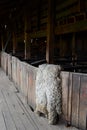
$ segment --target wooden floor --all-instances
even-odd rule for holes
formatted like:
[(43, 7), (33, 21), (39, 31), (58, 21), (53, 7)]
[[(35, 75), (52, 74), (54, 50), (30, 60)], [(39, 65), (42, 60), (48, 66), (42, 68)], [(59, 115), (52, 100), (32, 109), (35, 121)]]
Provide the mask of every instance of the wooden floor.
[(9, 77), (6, 77), (4, 72), (3, 72), (1, 68), (0, 71), (0, 130), (77, 130), (76, 128), (70, 127), (69, 128), (65, 127), (66, 126), (60, 123), (59, 124), (54, 126), (50, 125), (48, 125), (47, 119), (43, 118), (44, 117), (39, 117), (33, 112), (31, 110), (27, 104), (22, 94), (18, 93), (18, 92), (15, 87), (13, 83), (7, 78)]

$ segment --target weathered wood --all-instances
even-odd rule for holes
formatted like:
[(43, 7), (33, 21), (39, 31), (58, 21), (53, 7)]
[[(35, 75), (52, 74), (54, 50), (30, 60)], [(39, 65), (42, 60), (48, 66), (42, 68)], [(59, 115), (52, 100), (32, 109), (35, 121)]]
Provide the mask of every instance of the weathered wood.
[(20, 86), (21, 88), (21, 62), (18, 58), (17, 60), (17, 86), (19, 91), (21, 91)]
[(67, 121), (68, 124), (66, 125), (71, 125), (72, 112), (71, 114), (72, 110), (72, 86), (73, 88), (72, 84), (73, 86), (72, 77), (73, 77), (71, 72), (69, 75), (69, 87), (68, 92), (69, 90), (68, 95), (69, 93), (68, 98), (68, 104), (67, 105), (68, 109), (67, 107), (68, 112), (67, 119), (68, 123)]
[(86, 130), (86, 123), (87, 109), (87, 75), (81, 75), (81, 80), (80, 85), (81, 83), (80, 92), (80, 100), (79, 109), (80, 107), (79, 116), (79, 128), (84, 129), (82, 130)]
[(46, 53), (46, 59), (48, 63), (53, 63), (54, 51), (54, 1), (52, 0), (48, 0), (48, 17), (47, 30), (47, 40)]
[[(7, 127), (5, 123), (4, 116), (3, 118), (3, 114), (0, 110), (0, 127), (2, 130), (6, 130), (6, 126)], [(9, 130), (10, 130), (10, 129), (9, 128)]]
[(65, 25), (58, 26), (55, 30), (55, 34), (57, 35), (69, 33), (81, 31), (87, 30), (87, 20), (82, 20), (84, 21), (80, 21), (73, 23)]
[(70, 0), (66, 0), (68, 1), (63, 1), (62, 4), (58, 5), (56, 8), (57, 11), (68, 7), (69, 6), (70, 6), (76, 3), (77, 2), (79, 1), (77, 0), (72, 0), (74, 1)]
[(72, 37), (72, 55), (75, 55), (75, 41), (76, 43), (75, 38), (75, 32)]
[(4, 46), (3, 35), (2, 37), (1, 35), (1, 42), (2, 52), (4, 48)]
[(68, 9), (62, 11), (56, 14), (56, 19), (59, 19), (65, 17), (74, 13), (79, 12), (79, 7), (77, 3), (76, 5), (75, 5)]
[(16, 50), (17, 41), (16, 40), (16, 35), (14, 31), (13, 33), (13, 54), (15, 54)]
[(11, 80), (12, 77), (12, 56), (8, 54), (8, 75)]
[[(69, 123), (77, 127), (81, 128), (85, 130), (86, 129), (87, 103), (86, 98), (87, 100), (87, 90), (86, 92), (87, 86), (87, 75), (85, 74), (76, 73), (66, 72), (62, 71), (62, 102), (63, 118)], [(35, 82), (36, 78), (37, 68), (22, 62), (16, 58), (14, 57), (12, 57), (12, 64), (15, 64), (13, 65), (12, 66), (12, 78), (14, 82), (15, 80), (16, 85), (19, 85), (18, 89), (22, 91), (24, 101), (25, 100), (34, 110), (35, 108), (36, 103), (35, 92)], [(0, 90), (2, 87), (2, 82), (4, 87), (2, 93), (5, 98), (5, 100), (7, 103), (11, 108), (8, 109), (13, 112), (14, 112), (15, 108), (13, 103), (15, 100), (15, 104), (16, 102), (15, 97), (13, 93), (13, 91), (16, 92), (18, 91), (14, 88), (13, 90), (12, 87), (13, 85), (6, 80), (6, 83), (4, 80), (0, 80)], [(3, 63), (1, 63), (3, 67), (5, 72), (6, 72), (6, 65), (5, 67), (6, 62), (6, 58), (8, 58), (8, 56), (5, 52), (1, 53), (2, 60), (0, 61)], [(23, 122), (26, 117), (24, 117), (24, 119), (20, 116), (18, 115), (17, 118), (18, 121), (19, 117), (21, 117), (19, 124), (21, 124), (21, 122)], [(2, 73), (0, 73), (0, 78), (4, 79)], [(44, 125), (46, 125), (46, 128), (51, 129), (45, 123), (44, 121)], [(3, 116), (7, 118), (7, 115), (4, 113), (3, 112)], [(9, 92), (9, 88), (12, 93), (10, 96)], [(14, 118), (11, 118), (15, 120), (17, 119), (15, 119), (17, 114), (16, 113)], [(18, 107), (19, 111), (21, 111), (19, 107)], [(15, 106), (19, 106), (16, 104), (15, 105)], [(9, 86), (10, 84), (11, 86), (11, 87)], [(18, 123), (17, 126), (19, 126)], [(1, 102), (1, 97), (0, 100)], [(14, 109), (12, 110), (9, 109)], [(24, 124), (26, 124), (25, 122)], [(8, 101), (9, 100), (11, 101)], [(17, 112), (17, 109), (16, 110)], [(24, 129), (24, 126), (23, 127)]]
[(30, 49), (30, 45), (31, 41), (30, 37), (27, 33), (28, 28), (28, 24), (30, 25), (29, 23), (31, 22), (28, 23), (28, 19), (27, 17), (28, 17), (26, 13), (25, 18), (25, 22), (24, 35), (25, 41), (24, 39), (25, 47), (25, 59), (30, 59), (30, 52), (31, 54)]
[(28, 92), (27, 90), (28, 94), (27, 92), (28, 96), (28, 103), (34, 110), (36, 106), (36, 90), (35, 86), (36, 78), (37, 68), (30, 65), (27, 66), (28, 76)]
[[(3, 99), (3, 101), (0, 106), (1, 108), (0, 107), (1, 111), (0, 114), (1, 112), (2, 116), (0, 116), (0, 120), (3, 119), (4, 123), (4, 125), (2, 121), (2, 124), (1, 123), (0, 124), (0, 129), (7, 130), (16, 130), (16, 126), (15, 125), (12, 117), (6, 102), (5, 97), (4, 99), (1, 89), (0, 92), (0, 99)], [(4, 126), (2, 127), (1, 127), (1, 125), (2, 125)], [(1, 105), (2, 105), (2, 106), (1, 107)]]
[(29, 34), (31, 38), (37, 38), (46, 37), (47, 35), (47, 31), (46, 30), (44, 31), (39, 31), (32, 33)]
[(14, 82), (16, 86), (17, 83), (17, 58), (16, 57), (12, 57), (12, 79)]
[(69, 72), (62, 72), (61, 76), (62, 74), (62, 105), (63, 117), (67, 122), (68, 120), (68, 108), (69, 94), (68, 96), (69, 92)]
[(79, 121), (78, 123), (79, 117), (79, 108), (80, 96), (79, 98), (80, 92), (80, 76), (75, 74), (75, 76), (73, 73), (72, 84), (73, 82), (72, 86), (73, 84), (72, 89), (72, 120), (71, 118), (72, 122), (72, 125), (76, 126), (77, 128), (78, 126)]
[[(0, 116), (0, 121), (1, 121), (0, 128), (2, 130), (30, 130), (28, 129), (33, 130), (59, 130), (57, 129), (62, 130), (67, 130), (67, 128), (63, 125), (64, 124), (59, 123), (59, 125), (48, 125), (48, 123), (47, 119), (46, 119), (42, 117), (37, 116), (34, 112), (32, 112), (27, 104), (23, 99), (24, 99), (22, 94), (20, 93), (16, 93), (16, 89), (12, 82), (11, 83), (2, 71), (0, 68), (0, 109), (1, 111), (0, 115), (2, 114), (2, 116)], [(69, 130), (73, 129), (71, 130), (78, 130), (75, 128), (71, 127), (69, 128), (68, 128)]]

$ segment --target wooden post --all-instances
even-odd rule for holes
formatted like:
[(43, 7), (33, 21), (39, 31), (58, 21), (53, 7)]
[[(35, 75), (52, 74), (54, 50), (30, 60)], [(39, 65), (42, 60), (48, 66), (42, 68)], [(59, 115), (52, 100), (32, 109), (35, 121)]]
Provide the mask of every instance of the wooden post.
[(76, 53), (75, 52), (75, 33), (73, 33), (72, 38), (72, 54)]
[(2, 52), (4, 48), (4, 46), (3, 36), (3, 34), (1, 37), (1, 42)]
[(14, 31), (13, 33), (13, 54), (17, 53), (16, 52), (16, 35)]
[(59, 39), (60, 49), (60, 57), (63, 57), (63, 43), (62, 36), (58, 37), (61, 39)]
[(77, 57), (75, 47), (75, 33), (73, 33), (72, 38), (72, 58), (73, 66), (75, 63), (76, 65), (75, 60), (77, 60)]
[(25, 22), (24, 33), (24, 37), (25, 51), (25, 59), (30, 59), (30, 44), (31, 40), (29, 36), (27, 31), (28, 29), (28, 18), (26, 17), (28, 17), (26, 13), (25, 14), (24, 18), (25, 16)]
[(47, 31), (47, 40), (46, 53), (46, 57), (47, 63), (53, 63), (54, 53), (54, 0), (48, 0), (48, 18)]

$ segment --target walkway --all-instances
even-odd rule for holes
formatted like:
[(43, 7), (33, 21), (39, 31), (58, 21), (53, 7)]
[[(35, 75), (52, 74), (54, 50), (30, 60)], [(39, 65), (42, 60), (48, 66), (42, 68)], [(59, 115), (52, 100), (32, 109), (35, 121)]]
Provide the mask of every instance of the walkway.
[(0, 130), (77, 130), (76, 128), (70, 127), (68, 128), (64, 126), (66, 125), (61, 125), (61, 123), (58, 123), (60, 124), (54, 126), (50, 125), (48, 125), (47, 119), (43, 118), (44, 117), (39, 117), (33, 112), (31, 110), (27, 104), (24, 97), (19, 93), (18, 92), (15, 87), (14, 85), (8, 78), (0, 68)]

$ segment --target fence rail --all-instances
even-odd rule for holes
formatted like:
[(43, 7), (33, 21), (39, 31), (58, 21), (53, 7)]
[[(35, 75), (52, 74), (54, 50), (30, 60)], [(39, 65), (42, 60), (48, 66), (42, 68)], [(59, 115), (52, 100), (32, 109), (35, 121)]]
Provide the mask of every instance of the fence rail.
[(32, 66), (26, 63), (21, 61), (17, 58), (13, 56), (11, 56), (11, 55), (4, 52), (1, 52), (1, 66), (5, 72), (14, 83), (18, 90), (21, 91), (24, 96), (25, 98), (26, 96), (26, 99), (30, 106), (32, 106), (32, 107), (34, 110), (36, 105), (35, 96), (35, 83), (37, 70), (38, 68)]

